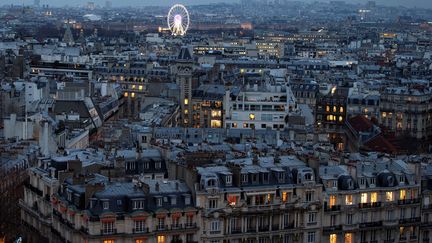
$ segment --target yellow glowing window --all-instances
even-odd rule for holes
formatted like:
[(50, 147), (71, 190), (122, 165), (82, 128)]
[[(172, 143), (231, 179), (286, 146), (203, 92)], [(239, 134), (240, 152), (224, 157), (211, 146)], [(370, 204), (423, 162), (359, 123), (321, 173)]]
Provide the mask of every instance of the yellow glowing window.
[(255, 120), (255, 114), (252, 113), (250, 114), (249, 115), (250, 120)]
[(383, 112), (382, 115), (383, 118), (386, 118), (387, 115), (386, 112)]
[(136, 238), (135, 243), (145, 243), (145, 240), (143, 239), (137, 239)]
[(133, 91), (131, 94), (132, 99), (133, 98), (135, 97), (135, 93)]
[(333, 112), (336, 112), (337, 111), (337, 107), (335, 106), (333, 106)]
[(144, 88), (142, 87), (144, 86), (140, 85), (138, 87), (139, 90), (142, 90)]
[(336, 87), (333, 87), (331, 90), (331, 94), (334, 94), (336, 91)]
[(285, 202), (286, 202), (288, 197), (287, 196), (287, 192), (282, 192), (282, 201)]
[(128, 97), (129, 93), (128, 95), (128, 92), (125, 92), (124, 95), (126, 97)]
[(393, 192), (386, 192), (386, 201), (393, 201)]
[(345, 204), (348, 205), (353, 205), (353, 195), (346, 195), (345, 200)]
[(326, 112), (330, 112), (330, 106), (326, 106)]
[(336, 205), (336, 196), (335, 195), (331, 195), (329, 199), (329, 206), (332, 207)]
[(245, 122), (243, 125), (243, 128), (247, 128), (248, 126), (247, 122), (246, 124)]
[(352, 243), (353, 241), (353, 237), (352, 233), (346, 233), (344, 239), (344, 243)]
[(233, 123), (232, 126), (233, 128), (237, 128), (237, 123)]
[(214, 117), (220, 117), (221, 115), (221, 111), (219, 110), (212, 110), (211, 112), (211, 116)]
[(103, 240), (103, 243), (115, 243), (115, 241), (113, 240)]
[(342, 122), (343, 121), (343, 117), (341, 116), (339, 116), (339, 122)]
[(132, 89), (135, 89), (136, 87), (136, 85), (132, 85)]
[(339, 108), (340, 113), (343, 113), (344, 112), (344, 108), (342, 107)]
[(361, 203), (367, 203), (368, 199), (368, 197), (367, 193), (361, 193)]
[(221, 128), (222, 124), (221, 120), (211, 120), (211, 128)]
[(157, 243), (165, 243), (165, 236), (161, 235), (157, 236)]
[(400, 189), (400, 197), (399, 197), (401, 200), (406, 199), (406, 190), (402, 189), (401, 191)]
[(376, 203), (377, 201), (377, 196), (378, 198), (377, 193), (378, 192), (372, 192), (371, 195), (371, 203)]
[(332, 234), (331, 233), (329, 242), (332, 243), (337, 243), (337, 235), (336, 234)]
[(184, 99), (184, 104), (186, 105), (190, 104), (189, 103), (188, 99)]
[(184, 112), (184, 114), (188, 114), (188, 109), (185, 109)]

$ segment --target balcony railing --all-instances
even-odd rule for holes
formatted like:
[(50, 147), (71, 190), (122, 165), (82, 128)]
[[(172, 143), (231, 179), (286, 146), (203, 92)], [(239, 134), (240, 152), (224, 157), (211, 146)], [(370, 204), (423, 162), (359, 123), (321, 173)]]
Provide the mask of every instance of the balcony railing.
[(420, 203), (420, 198), (415, 198), (413, 199), (404, 199), (398, 200), (398, 204), (401, 205), (411, 204), (415, 204)]
[(267, 225), (261, 225), (263, 226), (259, 226), (258, 230), (260, 231), (258, 232), (262, 232), (269, 231), (269, 226)]
[(167, 230), (168, 229), (167, 225), (156, 225), (155, 229), (156, 231), (160, 231)]
[(414, 218), (410, 218), (400, 219), (399, 222), (401, 224), (415, 223), (419, 223), (421, 220), (421, 218), (420, 217), (412, 217)]
[(341, 207), (341, 205), (334, 205), (332, 206), (328, 206), (324, 208), (324, 211), (328, 212), (329, 211), (340, 211)]
[(381, 227), (382, 225), (382, 221), (377, 221), (375, 222), (370, 222), (360, 223), (359, 226), (361, 228), (376, 227)]
[(294, 222), (290, 223), (288, 223), (283, 225), (283, 228), (286, 229), (294, 229)]
[(106, 235), (117, 234), (117, 229), (101, 229), (101, 235)]
[(276, 225), (272, 225), (272, 230), (275, 231), (279, 230), (279, 226), (277, 223)]
[(342, 230), (342, 225), (334, 225), (336, 226), (331, 226), (323, 227), (323, 231), (326, 232), (332, 232)]
[(171, 224), (171, 229), (174, 229), (172, 230), (177, 229), (182, 229), (183, 228), (182, 224)]
[(147, 227), (143, 228), (133, 228), (132, 231), (134, 234), (137, 233), (149, 233), (149, 228)]
[(361, 203), (359, 204), (359, 208), (372, 208), (381, 207), (381, 202), (373, 202), (371, 203)]
[(256, 228), (247, 228), (247, 232), (250, 233), (255, 233), (256, 232)]
[(188, 228), (186, 229), (191, 228), (196, 228), (197, 227), (197, 223), (187, 223), (185, 224), (185, 228)]
[(242, 232), (241, 228), (232, 228), (231, 231), (232, 234), (238, 234), (242, 233)]

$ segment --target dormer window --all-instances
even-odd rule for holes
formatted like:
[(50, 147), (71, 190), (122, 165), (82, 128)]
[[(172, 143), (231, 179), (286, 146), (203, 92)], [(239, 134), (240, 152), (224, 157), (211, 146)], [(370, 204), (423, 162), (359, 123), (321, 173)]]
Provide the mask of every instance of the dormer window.
[(405, 176), (403, 175), (402, 174), (399, 178), (400, 183), (404, 183), (405, 181)]
[(133, 203), (133, 209), (143, 209), (144, 207), (144, 200), (134, 200)]
[(156, 197), (156, 204), (158, 207), (162, 207), (163, 202), (163, 198), (162, 197), (158, 197), (157, 199)]
[(213, 179), (211, 179), (207, 181), (207, 185), (208, 187), (212, 187), (216, 186), (216, 181)]
[(144, 165), (145, 169), (149, 169), (149, 162), (145, 162)]
[(305, 180), (309, 181), (312, 180), (312, 174), (310, 173), (306, 173), (304, 176)]
[(109, 208), (109, 201), (107, 200), (108, 201), (103, 201), (103, 208), (104, 210), (108, 210)]
[(248, 183), (248, 174), (242, 174), (242, 183)]
[(191, 203), (191, 199), (190, 195), (185, 195), (185, 205), (190, 205)]
[(370, 179), (371, 185), (375, 185), (375, 178), (372, 178)]
[(159, 161), (155, 163), (155, 169), (161, 169), (161, 162)]
[(363, 185), (365, 185), (366, 181), (364, 177), (363, 176), (360, 180), (360, 184)]
[(269, 181), (269, 177), (268, 173), (263, 173), (263, 181), (264, 183), (268, 183)]
[(278, 175), (278, 180), (279, 182), (283, 182), (284, 180), (285, 174), (283, 172), (279, 172)]
[(337, 188), (338, 184), (337, 180), (333, 180), (332, 182), (332, 186), (333, 188)]
[(226, 175), (225, 177), (225, 181), (226, 185), (231, 185), (232, 183), (232, 176), (230, 175)]
[(177, 200), (176, 196), (172, 196), (171, 199), (171, 205), (176, 205), (177, 204)]
[(94, 208), (95, 207), (97, 203), (97, 199), (93, 198), (91, 199), (90, 200), (90, 208)]

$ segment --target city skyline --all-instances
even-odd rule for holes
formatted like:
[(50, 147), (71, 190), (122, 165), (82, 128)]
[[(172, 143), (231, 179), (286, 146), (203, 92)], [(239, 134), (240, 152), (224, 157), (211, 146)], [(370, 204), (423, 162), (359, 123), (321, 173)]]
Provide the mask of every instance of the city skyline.
[[(125, 0), (123, 1), (110, 1), (114, 7), (137, 6), (169, 6), (178, 3), (188, 5), (195, 5), (215, 3), (226, 3), (239, 2), (241, 1), (218, 0), (175, 0), (163, 0), (159, 1), (156, 5), (154, 1), (146, 0)], [(432, 1), (426, 0), (414, 0), (410, 1), (396, 0), (376, 0), (375, 2), (380, 5), (391, 6), (399, 6), (421, 8), (432, 8)], [(83, 5), (89, 2), (93, 2), (99, 5), (103, 6), (106, 2), (106, 0), (94, 0), (90, 1), (86, 0), (76, 0), (72, 5), (71, 2), (60, 0), (41, 0), (40, 3), (41, 5), (46, 4), (58, 7)], [(35, 2), (32, 0), (22, 0), (18, 1), (14, 0), (4, 0), (2, 5), (14, 4), (16, 5), (18, 4), (31, 5)], [(363, 0), (356, 0), (352, 1), (345, 1), (348, 3), (353, 3), (357, 4), (366, 3), (369, 1)], [(300, 0), (302, 1), (311, 3), (315, 1), (309, 0)], [(322, 0), (318, 2), (329, 2), (329, 0)], [(294, 0), (287, 0), (292, 1)]]

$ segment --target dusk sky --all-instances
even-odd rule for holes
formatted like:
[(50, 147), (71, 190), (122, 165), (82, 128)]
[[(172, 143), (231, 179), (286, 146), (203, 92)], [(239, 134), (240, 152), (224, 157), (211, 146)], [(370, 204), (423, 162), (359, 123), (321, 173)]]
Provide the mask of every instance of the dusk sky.
[[(192, 4), (196, 4), (218, 2), (232, 2), (237, 0), (171, 0), (157, 0), (159, 1), (151, 0), (111, 0), (114, 6), (133, 6), (156, 5), (171, 5), (175, 3)], [(377, 4), (394, 5), (401, 5), (411, 7), (428, 8), (432, 8), (432, 0), (376, 0)], [(40, 0), (41, 4), (46, 4), (58, 6), (71, 5), (77, 5), (84, 4), (91, 1), (96, 2), (96, 3), (104, 6), (105, 0), (75, 0), (71, 1), (65, 0)], [(0, 0), (0, 4), (14, 4), (23, 3), (27, 5), (33, 3), (33, 0)], [(356, 3), (367, 2), (367, 0), (355, 0)], [(353, 0), (346, 0), (346, 2), (354, 2)], [(313, 1), (311, 0), (305, 0), (308, 1)]]

